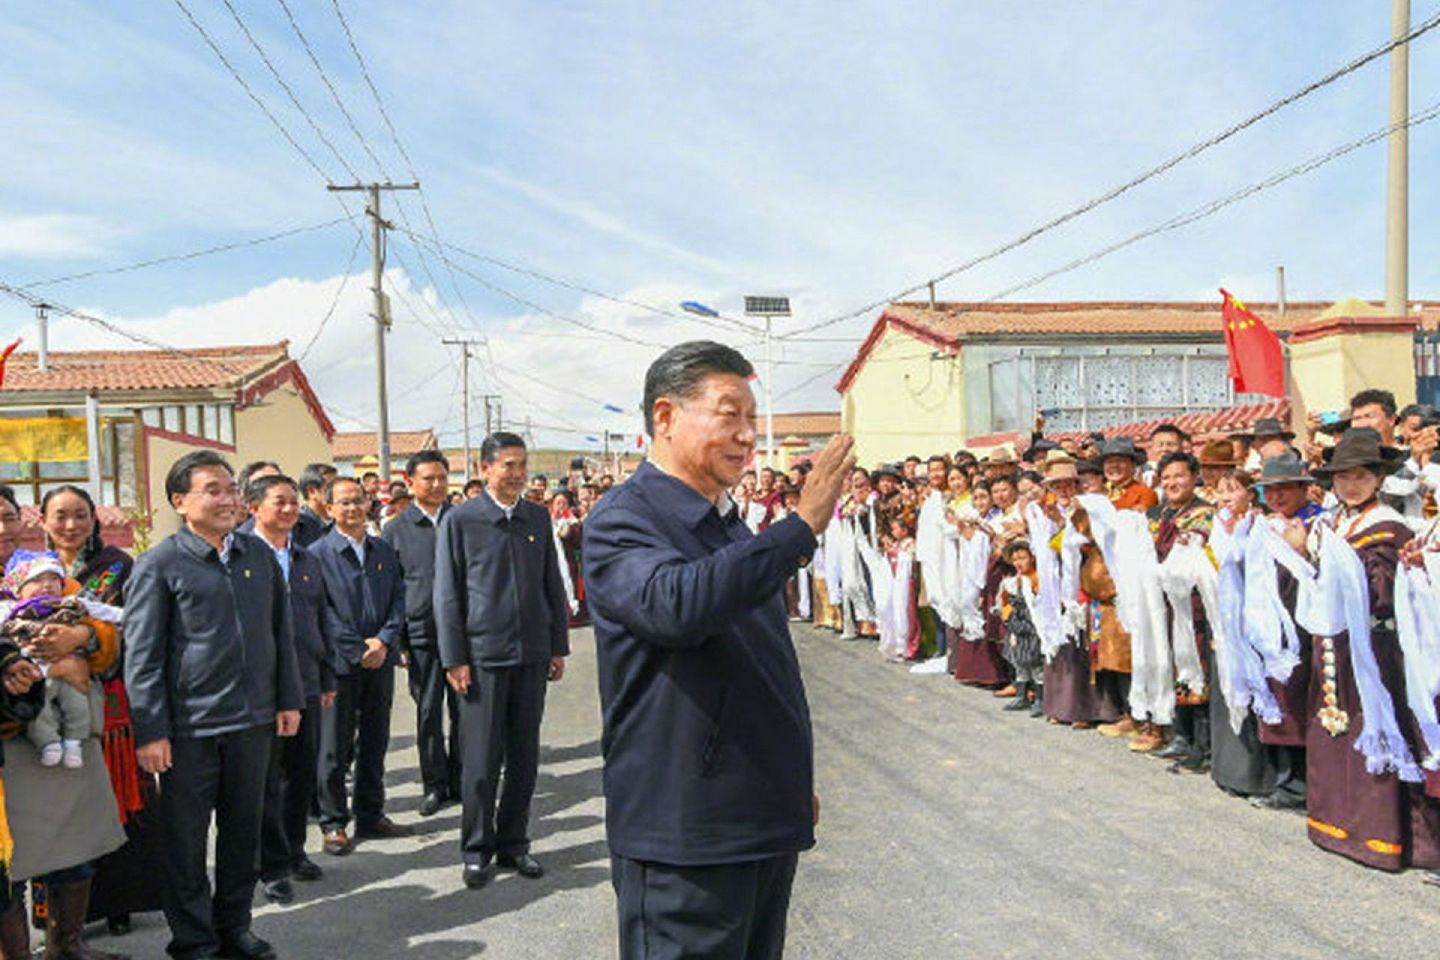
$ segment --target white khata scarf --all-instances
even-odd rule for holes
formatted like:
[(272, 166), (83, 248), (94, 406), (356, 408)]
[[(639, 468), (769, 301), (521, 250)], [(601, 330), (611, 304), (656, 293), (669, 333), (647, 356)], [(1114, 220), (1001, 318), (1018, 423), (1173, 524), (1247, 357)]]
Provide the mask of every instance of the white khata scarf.
[(1057, 530), (1057, 525), (1044, 512), (1038, 504), (1031, 502), (1026, 505), (1025, 516), (1032, 555), (1035, 559), (1039, 593), (1032, 600), (1027, 597), (1033, 621), (1041, 642), (1042, 654), (1047, 662), (1053, 659), (1067, 637), (1061, 605), (1061, 566), (1059, 558), (1049, 545)]
[(946, 499), (940, 491), (932, 490), (923, 503), (917, 516), (915, 542), (915, 559), (918, 563), (927, 598), (930, 606), (942, 615), (946, 605), (946, 583), (943, 573), (947, 523), (945, 519)]
[(828, 601), (831, 606), (840, 607), (843, 602), (843, 558), (845, 547), (844, 523), (838, 518), (833, 518), (824, 535), (824, 586)]
[(1089, 613), (1086, 605), (1080, 602), (1080, 573), (1083, 562), (1083, 547), (1091, 543), (1090, 539), (1074, 528), (1073, 516), (1067, 519), (1061, 542), (1060, 567), (1060, 584), (1062, 608), (1066, 618), (1065, 629), (1070, 636), (1078, 638), (1088, 634)]
[(1277, 564), (1282, 565), (1300, 581), (1314, 579), (1314, 567), (1282, 538), (1278, 521), (1262, 519), (1255, 522), (1245, 548), (1244, 566), (1245, 598), (1244, 615), (1250, 642), (1263, 659), (1266, 673), (1282, 683), (1286, 682), (1300, 659), (1301, 647), (1294, 620), (1281, 599)]
[(953, 528), (947, 534), (951, 548), (946, 555), (945, 577), (947, 584), (945, 595), (949, 615), (942, 614), (947, 624), (955, 627), (965, 639), (973, 641), (984, 638), (985, 615), (981, 607), (981, 596), (985, 586), (992, 543), (988, 534), (978, 530), (968, 541)]
[(1121, 625), (1131, 637), (1132, 679), (1129, 701), (1132, 716), (1164, 725), (1173, 721), (1175, 702), (1173, 667), (1167, 633), (1164, 594), (1159, 581), (1158, 560), (1145, 515), (1135, 511), (1118, 511), (1105, 496), (1084, 493), (1078, 499), (1089, 515), (1093, 535), (1116, 587), (1115, 610)]
[(1440, 580), (1437, 576), (1440, 554), (1429, 548), (1437, 533), (1437, 521), (1433, 521), (1425, 536), (1424, 567), (1418, 569), (1401, 566), (1397, 573), (1394, 601), (1396, 624), (1405, 665), (1407, 702), (1419, 725), (1426, 747), (1427, 754), (1421, 765), (1430, 770), (1440, 769), (1440, 723), (1437, 719), (1436, 699), (1440, 694)]
[(1382, 681), (1372, 645), (1370, 593), (1363, 561), (1349, 543), (1328, 525), (1317, 523), (1312, 533), (1318, 536), (1318, 577), (1301, 582), (1301, 602), (1296, 619), (1317, 638), (1332, 637), (1348, 631), (1352, 667), (1359, 694), (1364, 723), (1354, 748), (1365, 756), (1367, 771), (1375, 776), (1394, 771), (1402, 781), (1421, 782), (1422, 775), (1398, 727), (1393, 700)]
[(1218, 564), (1219, 618), (1220, 629), (1215, 630), (1216, 671), (1228, 710), (1231, 727), (1238, 735), (1247, 713), (1253, 711), (1262, 722), (1272, 725), (1280, 723), (1284, 717), (1266, 679), (1263, 660), (1249, 639), (1245, 615), (1246, 594), (1245, 555), (1257, 515), (1251, 514), (1238, 520), (1233, 534), (1223, 527), (1229, 511), (1222, 511), (1209, 540), (1210, 550)]
[[(1196, 642), (1192, 593), (1202, 590), (1202, 583), (1207, 583), (1213, 595), (1217, 579), (1215, 570), (1204, 550), (1204, 545), (1195, 539), (1185, 539), (1184, 534), (1174, 545), (1165, 561), (1158, 566), (1160, 584), (1171, 609), (1171, 625), (1170, 636), (1176, 681), (1194, 694), (1204, 693), (1206, 681), (1204, 667)], [(1211, 622), (1218, 621), (1218, 608)]]

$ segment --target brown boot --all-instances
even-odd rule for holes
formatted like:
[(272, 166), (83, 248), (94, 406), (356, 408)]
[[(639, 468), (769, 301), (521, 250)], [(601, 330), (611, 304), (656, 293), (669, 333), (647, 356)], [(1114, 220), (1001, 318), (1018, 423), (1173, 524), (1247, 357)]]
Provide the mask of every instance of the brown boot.
[(1132, 736), (1139, 732), (1140, 726), (1129, 715), (1125, 715), (1117, 722), (1098, 725), (1097, 731), (1103, 736), (1116, 738)]
[(30, 960), (31, 956), (28, 917), (23, 897), (15, 897), (0, 913), (0, 957), (4, 960)]
[(1129, 747), (1130, 751), (1140, 753), (1150, 753), (1164, 747), (1167, 741), (1163, 731), (1159, 726), (1153, 723), (1146, 723), (1139, 734), (1130, 741)]
[(90, 879), (74, 883), (49, 886), (48, 914), (44, 960), (130, 960), (126, 957), (93, 949), (84, 942), (83, 933), (90, 892)]

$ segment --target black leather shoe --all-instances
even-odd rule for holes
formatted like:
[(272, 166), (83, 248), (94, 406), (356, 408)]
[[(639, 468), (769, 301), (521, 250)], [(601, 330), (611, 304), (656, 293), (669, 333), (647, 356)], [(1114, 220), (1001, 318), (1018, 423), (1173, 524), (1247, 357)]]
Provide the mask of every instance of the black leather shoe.
[(322, 879), (324, 870), (307, 857), (302, 857), (293, 867), (291, 873), (292, 878), (304, 882), (313, 882)]
[(221, 938), (221, 946), (218, 956), (228, 958), (237, 958), (237, 960), (275, 960), (277, 954), (271, 945), (248, 930)]
[(1440, 887), (1440, 870), (1433, 869), (1425, 871), (1421, 879), (1424, 884)]
[(433, 816), (440, 811), (444, 803), (444, 798), (440, 793), (436, 792), (426, 793), (418, 809), (419, 816), (427, 818)]
[(1152, 758), (1166, 760), (1179, 760), (1190, 756), (1192, 751), (1191, 745), (1184, 738), (1174, 737), (1165, 748), (1147, 754)]
[(407, 838), (414, 835), (414, 829), (407, 825), (398, 824), (387, 817), (381, 816), (378, 820), (361, 825), (357, 825), (356, 835), (357, 839), (382, 839)]
[(1289, 810), (1302, 809), (1306, 806), (1304, 798), (1289, 792), (1281, 790), (1268, 795), (1249, 797), (1249, 804), (1257, 809), (1276, 810)]
[(478, 889), (485, 886), (490, 880), (491, 872), (488, 865), (466, 863), (463, 868), (462, 878), (466, 887), (470, 889)]
[(500, 868), (514, 871), (524, 878), (535, 879), (544, 876), (544, 868), (536, 859), (528, 854), (522, 854), (518, 856), (497, 856), (496, 863)]
[(278, 904), (288, 904), (293, 902), (295, 898), (293, 887), (288, 877), (265, 882), (263, 886), (263, 893), (268, 901)]

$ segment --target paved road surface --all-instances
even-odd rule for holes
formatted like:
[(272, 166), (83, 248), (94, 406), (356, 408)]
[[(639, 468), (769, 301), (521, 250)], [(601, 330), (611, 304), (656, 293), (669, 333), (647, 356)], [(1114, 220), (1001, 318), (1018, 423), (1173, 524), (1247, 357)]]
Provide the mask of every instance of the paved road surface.
[[(1170, 775), (1162, 763), (1130, 755), (1120, 743), (1002, 712), (988, 694), (881, 662), (873, 645), (807, 629), (796, 630), (814, 717), (823, 818), (819, 847), (803, 857), (791, 917), (788, 957), (803, 960), (1005, 957), (1204, 958), (1423, 958), (1440, 956), (1440, 891), (1422, 886), (1417, 874), (1390, 876), (1361, 868), (1310, 846), (1299, 815), (1260, 812), (1221, 794), (1206, 778)], [(535, 813), (535, 852), (551, 872), (539, 882), (506, 875), (479, 893), (461, 887), (456, 846), (458, 808), (421, 822), (409, 697), (399, 693), (389, 778), (391, 809), (398, 820), (420, 824), (418, 839), (365, 843), (347, 858), (314, 857), (328, 872), (323, 883), (297, 886), (302, 898), (290, 907), (260, 906), (255, 929), (278, 946), (284, 959), (383, 957), (602, 960), (615, 957), (613, 907), (603, 833), (593, 647), (588, 632), (576, 635), (570, 673), (551, 693)], [(128, 950), (136, 957), (163, 957), (164, 920), (152, 914), (124, 939), (96, 938), (97, 947)]]

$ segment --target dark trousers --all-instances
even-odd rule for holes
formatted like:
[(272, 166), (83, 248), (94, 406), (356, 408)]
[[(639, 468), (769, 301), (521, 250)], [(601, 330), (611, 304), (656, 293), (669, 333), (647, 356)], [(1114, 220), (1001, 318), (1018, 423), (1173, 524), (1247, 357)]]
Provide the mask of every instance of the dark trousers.
[(319, 777), (319, 799), (321, 828), (328, 832), (346, 828), (351, 818), (351, 806), (348, 801), (345, 780), (353, 759), (355, 768), (353, 811), (356, 824), (362, 827), (373, 824), (383, 816), (385, 798), (383, 780), (386, 753), (388, 749), (394, 684), (394, 666), (388, 663), (374, 670), (359, 668), (337, 678), (337, 693), (334, 708), (321, 710)]
[[(211, 955), (221, 939), (247, 930), (250, 925), (266, 775), (274, 732), (273, 726), (266, 725), (212, 737), (172, 740), (172, 768), (161, 776), (159, 819), (163, 846), (163, 872), (162, 905), (172, 935), (167, 951), (178, 959)], [(206, 867), (207, 843), (212, 814), (216, 823), (215, 878), (213, 896)]]
[(518, 856), (529, 852), (528, 822), (530, 805), (536, 784), (539, 755), (539, 738), (547, 684), (548, 662), (503, 668), (472, 670), (472, 682), (460, 705), (462, 765), (461, 784), (462, 815), (461, 846), (464, 863), (487, 864), (495, 855)]
[(778, 960), (783, 956), (788, 908), (798, 857), (794, 853), (756, 861), (724, 865), (679, 867), (612, 856), (612, 882), (617, 895), (621, 960)]
[[(436, 647), (411, 647), (408, 672), (409, 691), (417, 710), (417, 748), (419, 756), (423, 793), (457, 798), (460, 792), (459, 705), (458, 697), (449, 686)], [(449, 736), (445, 735), (445, 716), (449, 716)]]
[(288, 877), (292, 869), (303, 859), (309, 809), (316, 793), (321, 711), (318, 701), (310, 701), (302, 711), (299, 729), (294, 737), (278, 739), (272, 750), (265, 791), (260, 857), (260, 877), (267, 882)]

